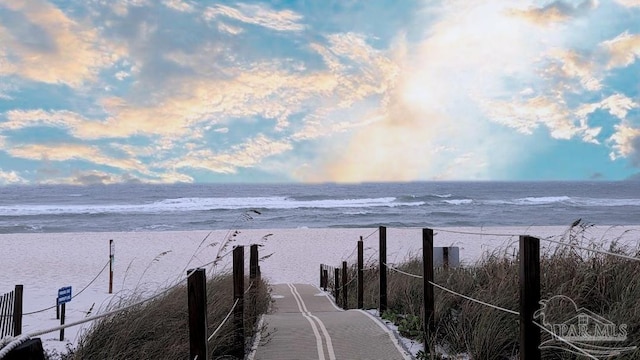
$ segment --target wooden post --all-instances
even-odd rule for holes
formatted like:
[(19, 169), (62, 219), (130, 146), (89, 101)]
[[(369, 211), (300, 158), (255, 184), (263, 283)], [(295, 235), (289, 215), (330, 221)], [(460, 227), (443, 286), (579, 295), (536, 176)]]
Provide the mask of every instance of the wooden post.
[(339, 269), (338, 268), (334, 268), (334, 296), (336, 303), (337, 305), (339, 301), (340, 292), (339, 271)]
[(363, 242), (362, 236), (360, 236), (360, 240), (358, 242), (358, 250), (357, 271), (358, 280), (357, 278), (358, 283), (357, 298), (357, 309), (364, 309), (363, 299), (364, 283), (364, 275), (363, 268), (364, 262), (363, 257), (364, 253)]
[(249, 314), (252, 319), (257, 316), (257, 307), (258, 281), (259, 283), (258, 276), (259, 256), (258, 247), (257, 243), (250, 245), (250, 261), (249, 272), (250, 283), (253, 284), (251, 291), (250, 303), (251, 308)]
[(244, 319), (244, 246), (236, 246), (233, 251), (233, 290), (234, 302), (238, 301), (233, 313), (234, 315), (234, 341), (233, 348), (230, 355), (237, 357), (235, 358), (243, 359), (245, 354)]
[(113, 290), (113, 273), (114, 251), (114, 243), (112, 239), (109, 242), (109, 290), (108, 294), (112, 294)]
[(386, 227), (380, 225), (379, 230), (379, 273), (379, 315), (381, 316), (387, 309), (387, 268), (386, 261), (387, 263), (386, 240)]
[(520, 339), (519, 360), (539, 360), (541, 357), (540, 347), (541, 337), (540, 329), (533, 323), (534, 319), (534, 313), (538, 309), (540, 298), (540, 244), (538, 238), (527, 236), (520, 236), (519, 240), (520, 262), (519, 266), (520, 304)]
[(424, 350), (426, 354), (431, 354), (431, 349), (428, 348), (429, 340), (428, 342), (429, 336), (435, 328), (434, 323), (434, 289), (432, 283), (434, 279), (433, 254), (433, 229), (424, 228), (423, 231), (423, 289), (424, 293), (423, 300), (424, 321), (423, 319), (425, 337), (424, 342), (425, 346)]
[(200, 359), (207, 359), (209, 355), (207, 347), (207, 308), (206, 285), (206, 280), (205, 269), (198, 268), (188, 270), (189, 277), (187, 286), (188, 294), (189, 330), (190, 354), (189, 360), (197, 357)]
[(15, 285), (14, 295), (13, 318), (13, 326), (14, 324), (13, 335), (14, 337), (22, 334), (22, 325), (23, 303), (23, 285)]
[(323, 271), (324, 285), (324, 289), (326, 292), (328, 285), (329, 278), (328, 275), (328, 269), (327, 271), (326, 266), (325, 264), (325, 269)]
[(59, 320), (60, 318), (60, 305), (58, 301), (58, 299), (56, 296), (56, 319)]
[(320, 264), (320, 288), (322, 288), (326, 290), (325, 288), (324, 279), (324, 265), (322, 264)]
[(259, 262), (258, 253), (258, 246), (257, 244), (254, 244), (250, 245), (250, 269), (249, 267), (250, 273), (250, 280), (255, 281), (257, 277), (258, 267), (258, 260)]
[(443, 247), (443, 269), (447, 270), (449, 266), (449, 247)]
[[(66, 303), (63, 303), (59, 306), (61, 306), (60, 323), (61, 326), (65, 324), (65, 317), (66, 307)], [(60, 329), (60, 334), (59, 339), (60, 341), (64, 341), (64, 328), (62, 329)]]
[(343, 309), (347, 310), (349, 308), (348, 305), (348, 291), (347, 287), (348, 273), (348, 266), (346, 261), (343, 261), (342, 266), (342, 299), (343, 304), (342, 305)]
[(11, 293), (4, 293), (0, 298), (0, 339), (6, 335), (11, 335), (11, 331), (10, 327), (11, 323), (11, 318), (7, 315), (10, 311), (10, 300)]

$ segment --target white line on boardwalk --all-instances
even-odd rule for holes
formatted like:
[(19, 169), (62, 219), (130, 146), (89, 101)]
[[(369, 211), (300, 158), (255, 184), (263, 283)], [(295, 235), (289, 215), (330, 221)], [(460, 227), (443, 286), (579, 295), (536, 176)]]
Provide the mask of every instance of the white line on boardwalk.
[(320, 360), (325, 360), (323, 345), (321, 336), (314, 321), (303, 311), (301, 304), (294, 292), (294, 288), (291, 284), (287, 284), (297, 304), (298, 308), (305, 319), (311, 324), (312, 328), (314, 334), (316, 339), (316, 343), (319, 359)]
[(386, 332), (394, 345), (403, 357), (404, 359), (409, 360), (411, 359), (406, 350), (401, 345), (399, 340), (390, 329), (385, 326), (380, 320), (366, 311), (359, 309), (355, 311), (358, 311), (364, 314), (370, 318), (385, 332)]
[(343, 309), (338, 307), (332, 297), (329, 296), (327, 292), (323, 290), (319, 287), (316, 285), (313, 286), (318, 289), (323, 296), (326, 297), (329, 302), (336, 310), (341, 311), (346, 311)]
[(290, 285), (295, 293), (299, 298), (303, 308), (306, 313), (311, 317), (317, 321), (325, 337), (330, 360), (335, 360), (336, 358), (331, 338), (323, 322), (317, 317), (307, 310), (306, 306), (301, 296), (293, 284)]

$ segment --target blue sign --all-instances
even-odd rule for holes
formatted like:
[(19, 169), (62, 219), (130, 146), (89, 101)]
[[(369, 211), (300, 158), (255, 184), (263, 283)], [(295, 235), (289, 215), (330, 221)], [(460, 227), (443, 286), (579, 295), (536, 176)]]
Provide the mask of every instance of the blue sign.
[(72, 287), (70, 286), (66, 286), (68, 287), (63, 287), (58, 290), (58, 304), (61, 304), (66, 303), (71, 301), (72, 295)]

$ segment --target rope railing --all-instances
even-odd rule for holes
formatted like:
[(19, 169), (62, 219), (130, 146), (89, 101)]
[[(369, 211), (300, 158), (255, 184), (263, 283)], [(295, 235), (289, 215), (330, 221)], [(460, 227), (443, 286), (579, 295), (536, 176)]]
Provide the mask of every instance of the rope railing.
[[(520, 313), (516, 311), (500, 307), (477, 299), (464, 295), (442, 286), (430, 281), (428, 283), (442, 290), (476, 303), (493, 308), (498, 310), (516, 315), (520, 315)], [(423, 276), (409, 273), (388, 265), (389, 264), (385, 264), (387, 268), (394, 271), (404, 275), (420, 279), (423, 279)]]
[(219, 331), (222, 327), (228, 320), (233, 313), (240, 299), (236, 299), (232, 307), (225, 317), (222, 321), (210, 336), (208, 337), (207, 342), (211, 341), (211, 340)]
[(2, 359), (13, 349), (31, 338), (79, 325), (113, 315), (140, 305), (157, 298), (167, 293), (183, 283), (185, 281), (196, 272), (192, 272), (183, 279), (170, 287), (148, 298), (129, 305), (100, 314), (80, 320), (48, 329), (35, 331), (27, 334), (22, 335), (17, 338), (9, 338), (8, 342), (3, 337), (2, 342), (7, 343), (0, 351), (0, 360)]
[[(594, 248), (590, 248), (566, 242), (551, 239), (554, 237), (550, 236), (544, 237), (540, 236), (530, 235), (539, 239), (542, 241), (553, 243), (583, 250), (602, 254), (607, 255), (614, 256), (634, 261), (640, 261), (640, 257), (636, 257), (607, 251)], [(454, 230), (439, 228), (432, 228), (434, 231), (467, 235), (488, 236), (511, 237), (518, 237), (527, 234), (518, 234), (496, 233), (477, 232)]]
[(363, 240), (365, 240), (377, 233), (379, 230), (377, 227), (374, 231), (365, 237), (363, 237)]
[(610, 252), (608, 251), (585, 247), (574, 244), (564, 242), (550, 239), (551, 238), (541, 238), (540, 240), (562, 245), (587, 251), (592, 252), (613, 256), (635, 261), (640, 261), (640, 258), (622, 254)]
[[(103, 273), (109, 264), (110, 260), (109, 259), (100, 272), (90, 281), (87, 285), (74, 295), (70, 298), (72, 299), (76, 298), (78, 296), (83, 292), (97, 280), (99, 276)], [(24, 316), (31, 315), (44, 312), (53, 309), (57, 307), (57, 305), (54, 305), (47, 308), (42, 309), (34, 311), (28, 312), (21, 314)]]
[(588, 353), (582, 349), (574, 345), (569, 341), (549, 330), (544, 326), (534, 321), (533, 320), (533, 324), (534, 324), (542, 330), (546, 332), (555, 338), (566, 344), (575, 350), (586, 356), (591, 359), (598, 360), (596, 357)]
[(350, 280), (345, 284), (344, 284), (337, 288), (335, 289), (341, 290), (346, 287), (354, 281), (357, 280), (357, 277), (352, 277), (351, 280)]

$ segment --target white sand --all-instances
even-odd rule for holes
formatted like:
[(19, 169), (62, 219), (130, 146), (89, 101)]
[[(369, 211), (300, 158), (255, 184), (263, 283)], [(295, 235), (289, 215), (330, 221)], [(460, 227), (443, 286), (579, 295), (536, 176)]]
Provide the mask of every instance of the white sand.
[[(135, 290), (149, 294), (175, 282), (186, 275), (185, 270), (213, 260), (220, 250), (219, 245), (228, 236), (228, 231), (214, 231), (199, 249), (208, 231), (185, 232), (70, 233), (42, 234), (0, 234), (0, 294), (12, 290), (15, 284), (24, 284), (24, 313), (55, 305), (58, 287), (72, 286), (74, 295), (88, 284), (108, 262), (109, 238), (115, 241), (114, 290), (115, 295), (125, 295)], [(372, 234), (377, 229), (293, 229), (259, 230), (240, 230), (233, 245), (263, 244), (259, 255), (274, 254), (261, 262), (262, 275), (274, 283), (292, 282), (317, 284), (320, 263), (339, 265), (347, 256), (350, 263), (356, 260), (355, 250), (358, 238)], [(435, 246), (459, 246), (461, 261), (471, 263), (479, 259), (484, 251), (514, 245), (510, 253), (517, 249), (517, 236), (507, 237), (488, 235), (466, 235), (436, 230)], [(67, 304), (67, 323), (84, 318), (89, 309), (94, 306), (93, 314), (99, 313), (113, 296), (108, 294), (108, 271), (104, 271), (87, 290)], [(389, 263), (398, 263), (412, 254), (419, 254), (422, 242), (422, 229), (399, 229), (389, 228), (387, 232), (388, 259)], [(607, 241), (622, 236), (621, 241), (636, 247), (640, 241), (640, 226), (628, 227), (592, 227), (585, 235), (590, 239)], [(561, 236), (567, 227), (534, 227), (530, 228), (504, 227), (500, 228), (451, 228), (446, 230), (463, 231), (488, 234), (526, 234), (540, 237)], [(59, 325), (54, 308), (42, 313), (25, 316), (23, 320), (23, 334)], [(67, 329), (64, 342), (58, 342), (59, 332), (42, 336), (46, 349), (63, 350), (66, 343), (77, 344), (79, 332), (89, 326), (85, 325)], [(365, 258), (376, 262), (378, 246), (378, 232), (365, 239)], [(215, 271), (227, 269), (232, 256), (226, 256)], [(555, 247), (552, 243), (542, 242), (542, 247)], [(244, 256), (248, 265), (248, 247)], [(273, 234), (264, 241), (263, 236)], [(230, 246), (221, 253), (229, 251)]]

